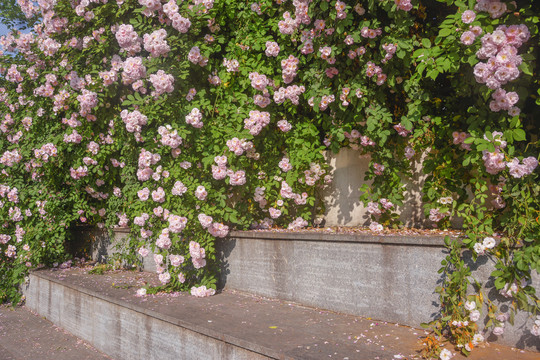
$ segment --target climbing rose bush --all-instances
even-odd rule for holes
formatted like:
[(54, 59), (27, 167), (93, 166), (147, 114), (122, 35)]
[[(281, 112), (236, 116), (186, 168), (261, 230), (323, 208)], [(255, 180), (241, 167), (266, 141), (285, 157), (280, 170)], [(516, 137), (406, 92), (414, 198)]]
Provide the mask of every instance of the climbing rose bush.
[[(331, 181), (324, 154), (348, 147), (371, 158), (361, 199), (369, 211), (372, 231), (400, 226), (398, 216), (410, 178), (420, 164), (427, 177), (423, 185), (424, 212), (429, 226), (449, 228), (452, 219), (462, 218), (466, 237), (447, 244), (451, 253), (443, 263), (444, 286), (440, 287), (442, 317), (431, 324), (438, 334), (448, 333), (466, 355), (481, 339), (480, 320), (487, 317), (494, 334), (500, 334), (506, 319), (494, 305), (481, 315), (485, 286), (470, 294), (467, 285), (475, 282), (461, 258), (464, 249), (474, 257), (492, 256), (497, 263), (494, 286), (503, 298), (513, 298), (513, 312), (523, 308), (538, 314), (538, 300), (529, 284), (532, 271), (540, 271), (539, 214), (537, 95), (538, 5), (530, 1), (383, 0), (379, 1), (265, 0), (244, 3), (230, 0), (154, 1), (82, 1), (46, 0), (36, 3), (20, 0), (21, 10), (36, 24), (30, 33), (13, 32), (0, 39), (4, 53), (0, 60), (0, 215), (0, 268), (2, 299), (17, 299), (16, 287), (30, 268), (65, 260), (70, 229), (83, 223), (104, 228), (129, 227), (130, 235), (124, 246), (127, 260), (133, 263), (152, 256), (162, 286), (204, 296), (214, 294), (219, 265), (216, 261), (215, 238), (226, 237), (231, 229), (285, 227), (294, 230), (322, 222), (322, 190)], [(436, 340), (428, 355), (440, 355)]]

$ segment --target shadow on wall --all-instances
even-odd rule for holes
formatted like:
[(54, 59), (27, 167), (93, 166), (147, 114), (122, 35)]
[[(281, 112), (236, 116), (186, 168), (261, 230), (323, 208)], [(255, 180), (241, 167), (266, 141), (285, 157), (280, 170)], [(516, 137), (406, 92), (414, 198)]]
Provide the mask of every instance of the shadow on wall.
[(106, 263), (108, 259), (112, 254), (111, 250), (112, 244), (111, 239), (107, 231), (103, 230), (95, 229), (92, 233), (94, 236), (94, 241), (92, 244), (92, 258), (100, 263)]
[[(90, 259), (99, 263), (108, 263), (112, 256), (119, 252), (118, 246), (123, 247), (129, 234), (129, 228), (117, 228), (113, 230), (112, 238), (107, 229), (101, 229), (90, 226), (81, 226), (71, 228), (72, 240), (68, 244), (68, 253), (76, 257)], [(151, 271), (155, 270), (155, 265), (153, 261), (149, 261), (147, 256), (144, 267)]]
[(107, 231), (88, 226), (79, 226), (71, 228), (72, 241), (67, 243), (67, 252), (76, 257), (94, 260), (104, 264), (110, 254), (111, 240)]
[[(520, 311), (515, 315), (514, 326), (507, 322), (504, 325), (505, 331), (501, 338), (492, 334), (492, 328), (486, 331), (486, 326), (489, 320), (487, 316), (488, 308), (484, 305), (481, 311), (481, 317), (478, 323), (479, 327), (478, 332), (483, 334), (488, 342), (502, 342), (513, 346), (519, 349), (525, 349), (535, 351), (540, 351), (540, 342), (537, 336), (531, 335), (531, 330), (536, 318), (524, 311)], [(495, 278), (489, 275), (495, 270), (495, 261), (490, 256), (479, 256), (475, 262), (470, 251), (468, 250), (463, 252), (463, 259), (466, 265), (471, 269), (472, 277), (480, 282), (484, 294), (491, 302), (499, 307), (499, 312), (495, 315), (510, 314), (514, 298), (505, 298), (495, 287)], [(430, 317), (430, 321), (440, 317), (440, 304), (437, 300), (431, 303), (435, 310)], [(540, 275), (533, 272), (532, 281), (532, 286), (536, 288), (540, 288)], [(441, 274), (440, 278), (436, 281), (436, 286), (442, 286), (446, 274)], [(474, 287), (470, 284), (467, 293), (470, 294), (475, 294)], [(445, 249), (442, 254), (446, 255), (450, 252)]]
[(228, 260), (236, 246), (236, 240), (232, 238), (219, 239), (221, 240), (216, 242), (216, 257), (219, 263), (220, 272), (217, 286), (218, 290), (223, 290), (225, 287), (227, 282), (227, 278), (230, 273), (229, 264)]
[[(439, 300), (435, 301), (432, 301), (431, 306), (432, 304), (433, 310), (434, 312), (430, 314), (430, 319), (426, 322), (430, 322), (437, 319), (441, 318), (441, 305)], [(433, 289), (440, 286), (442, 287), (446, 276), (445, 272), (441, 273), (434, 286), (433, 285)], [(451, 252), (446, 248), (441, 250), (441, 253), (442, 257), (446, 257)], [(437, 294), (435, 290), (431, 293), (433, 294)]]
[(412, 163), (413, 171), (412, 178), (404, 180), (405, 187), (404, 198), (404, 202), (403, 206), (397, 209), (400, 214), (400, 219), (406, 227), (426, 227), (430, 226), (430, 222), (424, 215), (422, 199), (423, 195), (422, 189), (424, 185), (427, 175), (422, 172), (422, 164), (426, 154), (422, 154), (419, 159), (413, 158), (414, 162)]

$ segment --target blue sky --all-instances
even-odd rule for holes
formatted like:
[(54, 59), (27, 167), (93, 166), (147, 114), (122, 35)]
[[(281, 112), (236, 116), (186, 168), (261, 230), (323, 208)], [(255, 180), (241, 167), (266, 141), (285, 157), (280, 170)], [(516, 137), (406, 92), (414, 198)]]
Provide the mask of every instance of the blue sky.
[[(0, 23), (0, 36), (6, 35), (9, 31), (9, 30), (4, 24)], [(30, 32), (31, 29), (27, 29), (22, 31), (23, 33), (27, 33)]]
[(0, 23), (0, 36), (5, 35), (6, 35), (9, 30), (7, 29), (5, 25)]

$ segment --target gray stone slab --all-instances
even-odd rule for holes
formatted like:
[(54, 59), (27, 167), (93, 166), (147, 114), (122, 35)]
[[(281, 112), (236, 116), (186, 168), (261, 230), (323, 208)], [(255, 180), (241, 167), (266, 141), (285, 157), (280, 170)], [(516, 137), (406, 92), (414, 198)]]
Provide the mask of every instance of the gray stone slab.
[[(61, 326), (72, 327), (75, 333), (82, 327), (92, 327), (92, 339), (86, 339), (103, 351), (119, 359), (246, 359), (360, 359), (395, 359), (398, 355), (409, 360), (419, 358), (418, 351), (421, 346), (418, 338), (425, 334), (422, 330), (354, 316), (301, 306), (288, 302), (229, 291), (225, 291), (209, 298), (196, 298), (186, 294), (156, 295), (140, 298), (134, 296), (136, 289), (144, 282), (158, 284), (154, 276), (148, 273), (114, 272), (103, 275), (89, 275), (79, 268), (65, 271), (39, 271), (31, 274), (29, 286), (26, 291), (28, 306), (49, 309), (49, 304), (38, 305), (48, 301), (48, 296), (42, 297), (51, 291), (63, 294), (60, 301), (50, 305), (60, 308), (63, 313)], [(493, 344), (476, 350), (469, 359), (537, 360), (537, 353), (515, 351), (503, 346)], [(79, 317), (92, 319), (81, 323), (68, 319), (78, 312), (89, 312)], [(84, 301), (73, 302), (74, 296), (89, 299)], [(454, 359), (464, 359), (458, 355)], [(62, 311), (71, 307), (71, 311)]]
[[(49, 278), (32, 274), (30, 278), (30, 284), (25, 291), (28, 306), (58, 325), (90, 342), (98, 349), (118, 359), (242, 359), (240, 360), (268, 358), (256, 352), (232, 345), (224, 341), (218, 336), (210, 337), (194, 328), (188, 328), (178, 325), (176, 320), (167, 319), (167, 316), (155, 317), (147, 315), (145, 309), (131, 305), (127, 307), (120, 305), (122, 301), (118, 299), (111, 301), (110, 297), (101, 298), (98, 291), (102, 287), (100, 281), (106, 277), (94, 276), (97, 281), (84, 290), (79, 286), (67, 286), (68, 282), (62, 283), (64, 279), (60, 272), (60, 276), (53, 281)], [(143, 274), (151, 278), (151, 274)], [(115, 286), (109, 283), (107, 287)]]
[(423, 269), (428, 266), (432, 269), (440, 265), (439, 255), (443, 250), (431, 247), (422, 248), (408, 247), (400, 248), (376, 244), (343, 242), (338, 244), (325, 241), (306, 242), (302, 241), (251, 239), (238, 239), (220, 241), (221, 252), (224, 256), (224, 273), (222, 284), (226, 287), (272, 297), (283, 298), (313, 306), (417, 326), (421, 323), (431, 318), (438, 308), (435, 304), (439, 297), (433, 293), (435, 286), (426, 291), (427, 282), (436, 283), (429, 278), (433, 275)]
[(7, 349), (1, 345), (0, 344), (0, 349), (1, 359), (4, 360), (17, 360), (13, 354)]
[[(305, 305), (414, 326), (432, 320), (439, 315), (438, 295), (433, 291), (443, 279), (437, 272), (446, 254), (443, 235), (377, 235), (362, 233), (333, 233), (322, 230), (305, 232), (269, 231), (233, 231), (227, 239), (217, 239), (216, 246), (222, 269), (220, 283), (221, 287), (297, 302)], [(540, 350), (540, 341), (529, 333), (534, 320), (521, 311), (516, 317), (515, 326), (507, 326), (505, 334), (497, 338), (492, 336), (489, 340), (520, 348)], [(491, 300), (507, 308), (510, 300), (499, 296), (489, 275), (494, 269), (492, 261), (486, 256), (480, 257), (475, 265), (467, 254), (466, 259), (473, 270), (473, 276), (484, 285), (484, 291)], [(146, 271), (155, 271), (155, 265), (148, 255), (144, 264)], [(540, 276), (534, 272), (532, 285), (540, 290)], [(120, 241), (127, 233), (118, 231), (116, 241)], [(97, 237), (106, 242), (111, 241)]]
[[(443, 279), (437, 272), (448, 251), (443, 247), (443, 237), (430, 236), (418, 237), (380, 236), (314, 233), (248, 232), (233, 232), (229, 239), (220, 240), (217, 247), (222, 266), (221, 286), (227, 288), (298, 302), (306, 305), (414, 326), (433, 320), (439, 315), (439, 295), (434, 291)], [(507, 325), (504, 335), (499, 337), (490, 336), (489, 340), (512, 346), (540, 351), (540, 339), (529, 334), (534, 320), (524, 312), (519, 312), (516, 317), (514, 326)], [(486, 256), (478, 258), (478, 263), (474, 264), (469, 256), (465, 255), (473, 270), (473, 276), (485, 286), (484, 291), (492, 301), (506, 308), (511, 301), (500, 296), (493, 286), (493, 280), (489, 276), (494, 269), (493, 263)], [(540, 276), (534, 272), (532, 285), (540, 290)]]
[(369, 231), (362, 233), (348, 233), (345, 227), (343, 233), (336, 233), (333, 231), (325, 231), (323, 228), (318, 231), (300, 231), (293, 232), (285, 230), (265, 231), (231, 231), (229, 238), (280, 240), (299, 241), (342, 243), (355, 243), (360, 244), (365, 243), (410, 246), (427, 246), (444, 247), (444, 236), (438, 235), (375, 235)]
[(75, 359), (82, 360), (105, 360), (111, 358), (99, 352), (94, 348), (88, 344), (54, 325), (50, 322), (32, 313), (25, 307), (19, 307), (15, 308), (4, 306), (0, 306), (0, 360), (71, 360)]

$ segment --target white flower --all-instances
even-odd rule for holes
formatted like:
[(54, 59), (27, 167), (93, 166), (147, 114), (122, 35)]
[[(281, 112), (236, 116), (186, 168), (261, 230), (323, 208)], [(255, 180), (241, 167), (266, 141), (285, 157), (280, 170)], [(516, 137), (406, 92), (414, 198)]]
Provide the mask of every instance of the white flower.
[(479, 255), (483, 255), (485, 251), (486, 248), (485, 247), (482, 243), (476, 243), (474, 246), (474, 248), (475, 252)]
[(465, 308), (466, 309), (470, 311), (474, 310), (476, 307), (476, 302), (472, 301), (466, 301), (464, 306)]
[(470, 320), (473, 322), (477, 322), (480, 318), (480, 312), (477, 310), (472, 310), (469, 315)]
[(215, 290), (213, 289), (207, 289), (206, 286), (202, 286), (198, 287), (193, 286), (191, 289), (191, 295), (195, 296), (196, 297), (206, 297), (211, 296), (215, 294)]
[(516, 283), (514, 282), (511, 284), (505, 284), (504, 288), (499, 291), (499, 293), (503, 296), (507, 298), (511, 298), (515, 294), (518, 292), (518, 288)]
[(136, 295), (136, 296), (141, 297), (146, 295), (147, 293), (147, 292), (146, 288), (141, 288), (137, 290)]
[(453, 201), (452, 197), (443, 197), (438, 200), (439, 203), (444, 204), (451, 204)]
[(376, 232), (380, 232), (384, 230), (384, 226), (376, 222), (372, 222), (369, 227), (370, 227), (370, 230)]
[(140, 247), (142, 248), (139, 248), (138, 252), (142, 257), (146, 257), (149, 253), (149, 250), (144, 247)]
[(171, 278), (171, 277), (169, 272), (164, 272), (158, 275), (159, 279), (162, 284), (165, 285), (170, 282)]
[(483, 246), (487, 249), (491, 249), (495, 247), (496, 243), (495, 239), (491, 237), (485, 237), (483, 241)]
[(531, 333), (532, 335), (540, 337), (540, 316), (537, 316), (537, 319), (531, 330)]
[(453, 356), (453, 355), (450, 350), (446, 349), (443, 349), (440, 354), (440, 360), (448, 360), (452, 358)]
[(502, 326), (498, 326), (493, 328), (493, 334), (497, 336), (499, 336), (503, 334), (504, 332), (504, 327)]
[(484, 336), (480, 334), (475, 334), (472, 341), (474, 346), (476, 346), (481, 343), (484, 342)]
[(540, 337), (540, 325), (535, 325), (537, 324), (533, 325), (532, 330), (531, 328), (531, 333), (532, 335)]

